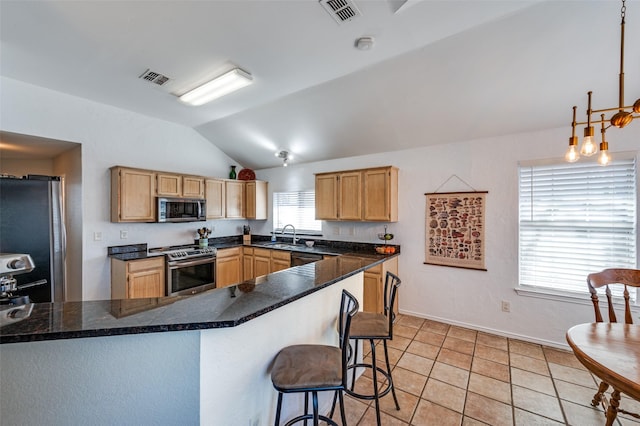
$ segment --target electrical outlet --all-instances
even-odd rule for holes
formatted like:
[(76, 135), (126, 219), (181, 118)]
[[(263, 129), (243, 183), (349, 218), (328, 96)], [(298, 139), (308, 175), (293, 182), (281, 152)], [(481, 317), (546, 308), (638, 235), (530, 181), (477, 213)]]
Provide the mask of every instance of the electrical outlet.
[(334, 227), (333, 228), (333, 235), (340, 235), (340, 227), (336, 226)]
[(102, 239), (102, 232), (101, 232), (97, 231), (99, 232), (94, 232), (93, 237), (94, 241), (101, 241)]
[(356, 228), (352, 226), (352, 227), (349, 228), (349, 235), (351, 236), (355, 236), (356, 234)]
[(501, 304), (501, 310), (504, 312), (510, 312), (510, 302), (506, 301), (502, 301)]
[(120, 233), (120, 239), (127, 239), (128, 237), (128, 231), (126, 230), (121, 230)]

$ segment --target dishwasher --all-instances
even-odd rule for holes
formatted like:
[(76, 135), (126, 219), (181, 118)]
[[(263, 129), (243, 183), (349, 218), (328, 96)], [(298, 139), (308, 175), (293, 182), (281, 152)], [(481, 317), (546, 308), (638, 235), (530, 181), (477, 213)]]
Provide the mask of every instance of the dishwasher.
[(323, 256), (319, 254), (315, 254), (299, 252), (291, 252), (291, 267), (298, 266), (306, 264), (315, 262), (321, 260), (323, 260)]

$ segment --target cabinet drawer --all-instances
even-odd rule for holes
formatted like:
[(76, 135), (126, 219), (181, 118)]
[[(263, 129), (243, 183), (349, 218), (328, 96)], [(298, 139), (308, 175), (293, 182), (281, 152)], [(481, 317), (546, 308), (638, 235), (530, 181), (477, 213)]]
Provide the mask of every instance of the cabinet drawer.
[(229, 257), (234, 256), (238, 256), (242, 254), (241, 249), (242, 251), (242, 247), (237, 247), (235, 248), (221, 249), (217, 251), (216, 257), (219, 258)]
[(250, 247), (244, 247), (243, 250), (244, 255), (253, 255), (254, 253), (254, 248)]
[(254, 256), (259, 257), (263, 257), (270, 258), (271, 256), (271, 250), (268, 249), (254, 248)]
[(372, 267), (366, 270), (365, 272), (370, 273), (382, 275), (382, 270), (383, 264), (379, 264), (377, 265)]
[(127, 268), (129, 273), (132, 273), (140, 271), (159, 268), (163, 268), (164, 264), (164, 257), (160, 256), (156, 258), (140, 260), (127, 261)]
[(290, 252), (285, 251), (273, 250), (271, 254), (272, 258), (272, 259), (289, 260), (290, 260), (291, 256)]

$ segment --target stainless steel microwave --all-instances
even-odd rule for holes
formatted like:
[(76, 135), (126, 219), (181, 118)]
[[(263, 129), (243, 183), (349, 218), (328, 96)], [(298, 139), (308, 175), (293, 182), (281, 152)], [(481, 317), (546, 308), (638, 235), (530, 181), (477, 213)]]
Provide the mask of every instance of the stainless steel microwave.
[(206, 221), (206, 201), (203, 199), (168, 198), (167, 198), (159, 197), (157, 199), (157, 222), (181, 222)]

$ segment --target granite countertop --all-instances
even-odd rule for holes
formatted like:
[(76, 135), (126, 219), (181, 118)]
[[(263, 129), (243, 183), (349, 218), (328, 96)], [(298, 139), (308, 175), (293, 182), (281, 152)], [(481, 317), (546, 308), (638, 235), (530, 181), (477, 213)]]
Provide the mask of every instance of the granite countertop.
[[(27, 305), (31, 311), (27, 318), (0, 327), (0, 343), (10, 343), (130, 334), (233, 327), (253, 319), (323, 288), (398, 255), (380, 255), (368, 252), (348, 251), (347, 247), (336, 247), (328, 254), (341, 254), (331, 258), (269, 274), (235, 285), (207, 291), (193, 295), (155, 298), (76, 302), (40, 303)], [(314, 250), (321, 254), (322, 247), (309, 249), (304, 245), (300, 250)], [(1, 307), (0, 315), (13, 308)]]

